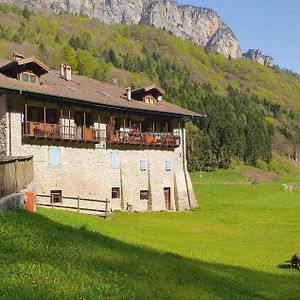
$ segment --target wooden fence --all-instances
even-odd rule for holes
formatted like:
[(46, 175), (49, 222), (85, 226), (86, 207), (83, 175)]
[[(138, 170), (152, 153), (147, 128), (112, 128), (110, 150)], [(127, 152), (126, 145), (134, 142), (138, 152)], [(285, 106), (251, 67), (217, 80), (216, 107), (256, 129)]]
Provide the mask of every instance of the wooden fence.
[(0, 198), (9, 195), (16, 193), (25, 188), (33, 181), (33, 157), (0, 157)]
[(67, 197), (61, 196), (60, 199), (61, 202), (55, 202), (55, 195), (45, 195), (37, 194), (37, 205), (52, 208), (71, 210), (79, 212), (88, 212), (98, 214), (104, 216), (105, 218), (109, 218), (109, 200), (89, 199), (79, 197)]

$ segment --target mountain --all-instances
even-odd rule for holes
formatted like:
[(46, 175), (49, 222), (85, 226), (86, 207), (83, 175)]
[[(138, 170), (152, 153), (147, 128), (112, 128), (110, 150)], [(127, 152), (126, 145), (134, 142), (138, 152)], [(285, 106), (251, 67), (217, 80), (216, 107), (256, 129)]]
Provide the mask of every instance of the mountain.
[(261, 64), (267, 66), (272, 67), (275, 65), (274, 60), (272, 57), (264, 55), (260, 49), (258, 49), (255, 51), (254, 49), (249, 49), (245, 54), (244, 52), (243, 57), (246, 58), (258, 61)]
[(87, 15), (88, 17), (97, 19), (106, 24), (115, 24), (119, 23), (126, 24), (144, 24), (151, 25), (169, 31), (178, 37), (190, 40), (199, 45), (203, 46), (227, 57), (238, 58), (242, 58), (242, 53), (237, 39), (232, 31), (213, 10), (186, 5), (182, 6), (173, 1), (163, 0), (59, 0), (38, 0), (34, 1), (22, 0), (1, 0), (0, 2), (21, 6), (40, 11), (50, 11), (56, 14), (65, 13)]

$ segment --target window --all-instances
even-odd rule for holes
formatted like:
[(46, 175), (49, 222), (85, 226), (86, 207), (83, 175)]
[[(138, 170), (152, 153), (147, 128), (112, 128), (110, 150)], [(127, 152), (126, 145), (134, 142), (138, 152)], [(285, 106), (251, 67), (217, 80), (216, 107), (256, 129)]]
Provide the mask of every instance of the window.
[(47, 108), (46, 113), (46, 122), (52, 124), (58, 124), (58, 119), (59, 121), (58, 115), (58, 111), (55, 109)]
[(27, 73), (22, 73), (22, 81), (28, 82), (29, 81), (29, 77)]
[(120, 188), (118, 187), (113, 187), (112, 189), (111, 198), (114, 199), (120, 199)]
[(62, 191), (60, 190), (52, 190), (50, 191), (51, 203), (62, 203)]
[(117, 151), (113, 151), (112, 153), (111, 151), (111, 167), (116, 169), (119, 168), (119, 153)]
[(145, 96), (144, 101), (145, 103), (150, 104), (155, 104), (155, 99), (151, 96)]
[(34, 75), (30, 75), (30, 82), (35, 84), (37, 81), (37, 77)]
[(147, 172), (148, 170), (148, 161), (146, 160), (141, 160), (140, 163), (140, 170), (143, 172)]
[(149, 199), (149, 191), (147, 190), (141, 190), (140, 193), (140, 199), (141, 201), (145, 201)]
[(44, 108), (40, 107), (28, 106), (28, 118), (27, 116), (28, 121), (33, 122), (44, 122), (43, 109)]
[(61, 165), (61, 153), (59, 148), (57, 147), (49, 147), (48, 152), (48, 157), (49, 165), (54, 167), (57, 166)]
[(167, 171), (171, 171), (172, 169), (172, 161), (165, 161), (165, 170)]

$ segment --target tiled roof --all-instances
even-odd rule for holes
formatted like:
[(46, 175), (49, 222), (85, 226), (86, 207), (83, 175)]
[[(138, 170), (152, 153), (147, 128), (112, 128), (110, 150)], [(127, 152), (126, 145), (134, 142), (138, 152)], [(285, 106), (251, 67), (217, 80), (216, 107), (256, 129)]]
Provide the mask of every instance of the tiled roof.
[[(188, 110), (164, 101), (158, 103), (154, 105), (135, 100), (127, 101), (125, 94), (125, 89), (82, 76), (72, 75), (72, 81), (67, 81), (60, 76), (59, 71), (50, 71), (49, 73), (41, 77), (41, 85), (33, 84), (32, 83), (19, 81), (15, 79), (7, 77), (0, 73), (0, 90), (6, 89), (25, 92), (40, 95), (45, 95), (60, 98), (58, 99), (64, 98), (87, 103), (119, 109), (134, 110), (157, 113), (163, 113), (184, 116), (197, 117), (202, 116), (197, 113)], [(10, 62), (9, 61), (0, 59), (0, 67)]]

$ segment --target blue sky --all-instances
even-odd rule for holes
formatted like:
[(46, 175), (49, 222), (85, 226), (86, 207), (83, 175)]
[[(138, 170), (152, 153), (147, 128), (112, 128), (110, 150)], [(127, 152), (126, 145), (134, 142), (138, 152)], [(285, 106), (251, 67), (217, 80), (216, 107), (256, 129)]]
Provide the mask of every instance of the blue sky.
[(280, 67), (285, 67), (294, 71), (300, 74), (300, 0), (207, 0), (179, 0), (179, 4), (193, 4), (191, 5), (210, 8), (216, 11), (223, 20), (233, 31), (237, 37), (244, 52), (250, 48), (261, 49), (264, 54), (272, 56)]

